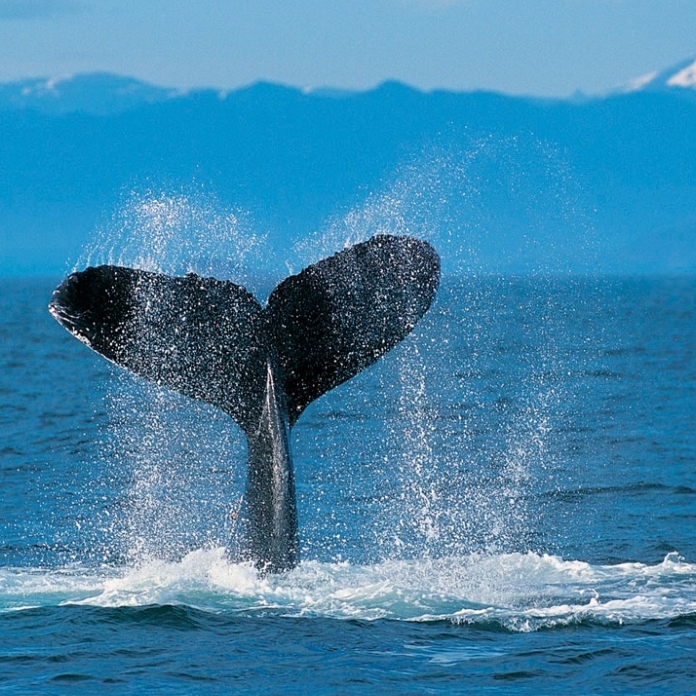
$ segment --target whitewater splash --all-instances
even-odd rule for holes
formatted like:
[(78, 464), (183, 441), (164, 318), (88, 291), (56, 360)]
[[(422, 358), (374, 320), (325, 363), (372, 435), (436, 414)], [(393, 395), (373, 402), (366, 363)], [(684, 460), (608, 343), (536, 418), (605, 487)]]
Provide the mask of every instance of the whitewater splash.
[[(551, 442), (559, 437), (551, 416), (555, 404), (567, 397), (555, 376), (566, 369), (555, 345), (548, 301), (528, 289), (468, 284), (449, 288), (429, 318), (442, 334), (435, 346), (416, 336), (375, 372), (325, 398), (298, 426), (310, 431), (294, 445), (305, 544), (303, 569), (318, 568), (331, 585), (342, 567), (362, 575), (406, 563), (414, 594), (419, 593), (417, 581), (434, 558), (456, 558), (464, 578), (478, 558), (506, 558), (502, 554), (550, 547), (537, 537), (540, 510), (534, 490), (557, 469)], [(166, 391), (141, 384), (122, 372), (107, 386), (105, 444), (99, 456), (106, 487), (118, 482), (118, 503), (112, 507), (100, 505), (78, 530), (93, 562), (123, 563), (129, 568), (184, 567), (193, 549), (236, 544), (235, 511), (243, 492), (244, 446), (239, 434), (225, 417)], [(236, 279), (256, 292), (268, 279), (251, 270), (259, 266), (271, 273), (270, 246), (263, 234), (251, 234), (240, 217), (207, 194), (196, 192), (132, 194), (84, 253), (79, 265), (113, 263), (173, 274), (196, 273)], [(474, 205), (477, 157), (511, 157), (505, 148), (481, 144), (455, 173), (446, 152), (398, 171), (392, 185), (288, 249), (288, 272), (376, 233), (413, 233), (430, 240), (451, 223), (441, 217), (454, 191), (463, 191), (468, 205)], [(449, 261), (460, 271), (472, 271), (476, 252), (450, 247)], [(224, 566), (235, 575), (248, 573), (244, 566)], [(346, 558), (359, 565), (331, 564)], [(564, 487), (561, 479), (550, 488)]]
[[(325, 562), (349, 559), (366, 564), (388, 559), (466, 555), (472, 552), (498, 553), (546, 548), (536, 537), (539, 509), (529, 518), (530, 494), (553, 466), (551, 410), (555, 402), (567, 396), (547, 376), (560, 368), (545, 301), (523, 292), (514, 299), (515, 312), (500, 304), (501, 289), (469, 284), (443, 288), (430, 317), (439, 341), (415, 335), (374, 371), (329, 395), (307, 412), (298, 426), (306, 431), (293, 445), (304, 542), (303, 557)], [(105, 445), (99, 453), (99, 470), (107, 490), (118, 481), (118, 504), (112, 508), (99, 503), (91, 514), (76, 512), (84, 521), (79, 531), (92, 561), (121, 562), (133, 565), (148, 557), (174, 562), (193, 549), (237, 544), (238, 530), (233, 522), (243, 490), (245, 450), (242, 437), (226, 416), (167, 391), (143, 384), (121, 371), (114, 372), (106, 390)], [(238, 216), (208, 195), (196, 192), (132, 194), (84, 253), (79, 266), (98, 263), (123, 264), (152, 271), (183, 275), (189, 271), (237, 280), (256, 292), (264, 281), (251, 269), (271, 251), (263, 235), (250, 234)], [(433, 236), (441, 221), (432, 205), (455, 184), (447, 178), (449, 158), (429, 158), (427, 167), (406, 167), (389, 187), (288, 250), (288, 264), (299, 267), (376, 233), (416, 233), (425, 239)], [(521, 339), (532, 338), (520, 355), (509, 352)], [(438, 367), (455, 363), (462, 364), (446, 374)], [(492, 324), (498, 311), (505, 319)], [(534, 340), (543, 331), (544, 342)]]
[(139, 607), (151, 605), (183, 605), (207, 612), (259, 616), (313, 617), (370, 621), (381, 619), (426, 622), (448, 621), (457, 624), (490, 625), (521, 632), (586, 623), (614, 625), (671, 619), (696, 614), (696, 564), (688, 563), (676, 553), (670, 553), (660, 564), (624, 563), (616, 565), (596, 565), (533, 553), (391, 561), (370, 565), (308, 561), (282, 576), (260, 576), (250, 564), (230, 564), (223, 548), (190, 551), (180, 562), (149, 561), (135, 567), (90, 569), (75, 567), (46, 570), (7, 568), (0, 570), (0, 610), (5, 611), (51, 606), (86, 605), (101, 607)]

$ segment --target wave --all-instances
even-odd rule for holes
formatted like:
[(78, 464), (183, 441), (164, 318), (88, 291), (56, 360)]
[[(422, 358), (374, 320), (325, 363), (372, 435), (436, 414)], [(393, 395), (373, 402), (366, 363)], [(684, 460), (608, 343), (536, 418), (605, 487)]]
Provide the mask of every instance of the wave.
[(107, 607), (185, 606), (208, 612), (231, 615), (315, 617), (371, 621), (380, 619), (499, 626), (507, 630), (524, 632), (590, 622), (611, 625), (683, 618), (696, 615), (696, 567), (673, 552), (655, 566), (636, 562), (613, 565), (596, 565), (533, 552), (392, 561), (368, 565), (307, 561), (286, 575), (262, 576), (249, 564), (229, 562), (224, 548), (194, 550), (177, 562), (150, 560), (133, 567), (0, 568), (0, 612), (72, 605)]

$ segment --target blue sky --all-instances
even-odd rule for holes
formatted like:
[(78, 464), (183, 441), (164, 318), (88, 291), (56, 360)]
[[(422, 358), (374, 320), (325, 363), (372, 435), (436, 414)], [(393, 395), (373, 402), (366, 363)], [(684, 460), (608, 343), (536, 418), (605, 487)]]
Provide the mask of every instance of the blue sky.
[(460, 90), (487, 89), (516, 94), (567, 96), (579, 89), (590, 94), (605, 91), (646, 73), (665, 68), (696, 55), (696, 0), (351, 0), (0, 0), (0, 82), (32, 77), (57, 77), (81, 72), (108, 71), (182, 89), (206, 86), (231, 89), (263, 79), (301, 87), (331, 86), (355, 89), (369, 88), (387, 79), (396, 79), (426, 90), (437, 87)]

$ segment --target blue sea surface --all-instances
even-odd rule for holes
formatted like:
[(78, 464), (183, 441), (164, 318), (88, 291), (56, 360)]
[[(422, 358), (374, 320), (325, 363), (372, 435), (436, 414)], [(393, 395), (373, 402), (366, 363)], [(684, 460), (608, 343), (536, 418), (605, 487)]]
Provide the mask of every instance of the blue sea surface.
[(62, 330), (45, 309), (58, 279), (0, 279), (0, 691), (22, 693), (225, 693), (276, 694), (634, 693), (689, 694), (696, 692), (696, 277), (496, 277), (444, 276), (436, 302), (412, 336), (374, 366), (309, 406), (293, 431), (303, 563), (287, 575), (263, 576), (226, 553), (238, 533), (233, 519), (245, 484), (245, 441), (234, 423), (219, 411), (150, 385), (113, 367)]

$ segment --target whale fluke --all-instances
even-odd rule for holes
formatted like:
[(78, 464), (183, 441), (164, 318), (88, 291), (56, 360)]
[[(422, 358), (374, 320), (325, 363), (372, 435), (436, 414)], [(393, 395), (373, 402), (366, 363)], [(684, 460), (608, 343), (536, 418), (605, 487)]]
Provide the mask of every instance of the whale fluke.
[(227, 412), (245, 431), (252, 426), (265, 379), (266, 337), (266, 320), (263, 309), (251, 294), (236, 284), (190, 274), (182, 278), (117, 266), (98, 266), (71, 274), (55, 291), (49, 307), (54, 317), (77, 338), (112, 362), (152, 382), (213, 405)]
[(354, 376), (373, 363), (407, 336), (428, 309), (435, 295), (439, 280), (439, 258), (430, 244), (413, 238), (386, 236), (377, 236), (364, 243), (353, 246), (313, 265), (281, 282), (270, 295), (266, 311), (283, 375), (291, 424), (295, 422), (307, 405), (323, 394)]
[(231, 282), (190, 274), (178, 277), (117, 266), (99, 266), (69, 275), (55, 291), (49, 309), (53, 316), (76, 337), (109, 360), (150, 381), (221, 408), (245, 431), (249, 445), (249, 473), (247, 487), (248, 552), (259, 567), (272, 571), (288, 569), (297, 563), (297, 520), (292, 466), (289, 454), (288, 433), (309, 403), (368, 367), (407, 336), (432, 304), (439, 281), (440, 259), (430, 244), (413, 238), (380, 235), (335, 254), (282, 281), (273, 291), (264, 309), (247, 290)]

